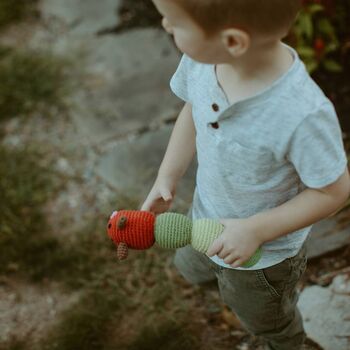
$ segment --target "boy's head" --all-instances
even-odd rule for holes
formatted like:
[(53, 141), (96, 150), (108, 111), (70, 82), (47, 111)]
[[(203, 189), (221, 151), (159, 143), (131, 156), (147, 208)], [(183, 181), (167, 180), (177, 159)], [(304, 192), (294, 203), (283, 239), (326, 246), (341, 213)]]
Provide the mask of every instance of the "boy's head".
[[(195, 59), (208, 63), (227, 60), (227, 53), (232, 57), (239, 56), (246, 52), (248, 48), (257, 45), (267, 45), (283, 38), (288, 32), (301, 6), (301, 0), (152, 0), (163, 17), (163, 26), (170, 33), (174, 35), (175, 42), (180, 50)], [(226, 56), (220, 49), (220, 44), (227, 48)]]

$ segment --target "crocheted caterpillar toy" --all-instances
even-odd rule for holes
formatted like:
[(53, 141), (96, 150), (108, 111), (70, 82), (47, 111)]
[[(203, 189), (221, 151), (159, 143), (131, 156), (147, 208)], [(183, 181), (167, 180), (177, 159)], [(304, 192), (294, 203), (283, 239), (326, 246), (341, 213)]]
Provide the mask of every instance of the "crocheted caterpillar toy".
[[(107, 228), (108, 235), (117, 247), (117, 255), (119, 260), (126, 259), (128, 254), (128, 248), (140, 250), (144, 250), (150, 248), (156, 242), (160, 247), (167, 248), (178, 248), (191, 244), (198, 252), (206, 253), (211, 244), (222, 232), (224, 227), (218, 220), (208, 219), (202, 219), (192, 220), (183, 214), (169, 212), (161, 214), (156, 217), (153, 213), (147, 211), (125, 210), (114, 211), (110, 217)], [(251, 258), (240, 266), (245, 267), (250, 267), (256, 264), (262, 255), (260, 247)]]

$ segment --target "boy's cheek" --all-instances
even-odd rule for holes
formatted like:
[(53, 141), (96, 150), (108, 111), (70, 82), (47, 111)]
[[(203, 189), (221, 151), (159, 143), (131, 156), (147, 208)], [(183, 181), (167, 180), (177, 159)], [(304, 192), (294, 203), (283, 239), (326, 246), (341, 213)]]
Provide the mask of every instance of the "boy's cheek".
[(183, 53), (184, 53), (191, 58), (197, 61), (199, 56), (200, 58), (200, 53), (199, 46), (198, 48), (195, 41), (188, 40), (190, 39), (183, 36), (185, 35), (183, 35), (176, 32), (174, 34), (174, 41), (178, 49)]
[(164, 19), (163, 17), (162, 21), (162, 25), (165, 30), (170, 34), (172, 35), (173, 34), (173, 30), (171, 26), (165, 17)]

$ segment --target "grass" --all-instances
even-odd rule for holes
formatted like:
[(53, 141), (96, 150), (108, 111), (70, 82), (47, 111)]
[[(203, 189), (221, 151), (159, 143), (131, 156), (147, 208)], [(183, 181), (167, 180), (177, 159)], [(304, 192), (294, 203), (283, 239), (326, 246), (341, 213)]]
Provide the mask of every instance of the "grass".
[(46, 157), (44, 153), (35, 148), (28, 148), (24, 150), (10, 150), (0, 145), (0, 251), (0, 274), (7, 275), (16, 275), (37, 282), (47, 279), (62, 280), (68, 287), (77, 288), (92, 278), (98, 267), (104, 264), (111, 250), (104, 235), (105, 228), (97, 221), (89, 225), (81, 232), (71, 234), (75, 236), (74, 242), (65, 242), (52, 235), (43, 209), (49, 200), (53, 199), (58, 191), (62, 189), (62, 185), (54, 172), (46, 165), (39, 162)]
[(187, 322), (185, 321), (166, 320), (165, 322), (158, 319), (159, 320), (152, 325), (147, 325), (142, 327), (136, 339), (128, 346), (126, 350), (151, 350), (155, 349), (160, 350), (175, 350), (179, 349), (186, 350), (194, 350), (199, 349), (199, 344), (195, 337), (189, 332), (187, 332)]
[(45, 238), (45, 233), (48, 229), (44, 215), (41, 208), (51, 196), (55, 188), (51, 171), (39, 164), (38, 160), (43, 156), (38, 150), (9, 150), (4, 147), (0, 147), (0, 190), (1, 194), (0, 203), (0, 249), (2, 253), (0, 256), (0, 273), (5, 273), (11, 271), (25, 270), (28, 271), (39, 257), (42, 257), (42, 251), (48, 251), (56, 248), (54, 239)]
[(166, 276), (160, 263), (168, 253), (162, 251), (160, 257), (155, 257), (150, 250), (143, 254), (137, 251), (124, 263), (113, 262), (105, 265), (104, 269), (97, 274), (88, 287), (84, 296), (79, 302), (65, 311), (36, 350), (68, 350), (72, 349), (91, 350), (142, 350), (155, 349), (174, 350), (180, 347), (184, 350), (193, 350), (198, 349), (198, 342), (189, 329), (191, 322), (186, 305), (180, 300), (178, 287), (167, 280)]
[(107, 325), (118, 310), (123, 300), (121, 295), (115, 286), (104, 286), (102, 285), (98, 288), (94, 288), (88, 291), (85, 295), (73, 308), (68, 310), (61, 315), (61, 321), (53, 328), (45, 341), (40, 346), (40, 350), (66, 350), (77, 349), (82, 350), (101, 349), (105, 349), (108, 336), (107, 331)]
[(15, 0), (17, 1), (9, 0), (0, 0), (0, 30), (12, 23), (17, 22), (24, 19), (25, 17), (32, 16), (35, 11), (35, 6), (36, 0)]
[(63, 109), (65, 105), (64, 100), (70, 89), (67, 77), (67, 70), (70, 64), (67, 60), (58, 58), (49, 53), (26, 50), (27, 51), (18, 51), (8, 48), (0, 47), (0, 121), (19, 116), (27, 116), (34, 112), (39, 112), (47, 114), (56, 109)]
[[(198, 349), (198, 341), (189, 329), (192, 322), (187, 305), (181, 297), (180, 287), (173, 283), (165, 273), (164, 265), (172, 251), (154, 247), (145, 251), (130, 251), (128, 260), (121, 262), (112, 257), (115, 249), (107, 238), (105, 227), (109, 212), (104, 217), (99, 215), (80, 232), (71, 232), (73, 239), (62, 241), (52, 236), (42, 209), (60, 188), (60, 182), (55, 173), (43, 161), (44, 155), (36, 149), (11, 150), (0, 146), (0, 190), (2, 194), (0, 201), (0, 251), (0, 273), (19, 276), (38, 282), (45, 280), (57, 280), (69, 288), (79, 289), (83, 295), (79, 301), (57, 317), (57, 323), (47, 334), (38, 346), (15, 339), (3, 350), (68, 350), (72, 349), (87, 350), (122, 350), (173, 349), (181, 347), (183, 350)], [(138, 203), (131, 198), (118, 196), (118, 202), (112, 209), (136, 209)]]

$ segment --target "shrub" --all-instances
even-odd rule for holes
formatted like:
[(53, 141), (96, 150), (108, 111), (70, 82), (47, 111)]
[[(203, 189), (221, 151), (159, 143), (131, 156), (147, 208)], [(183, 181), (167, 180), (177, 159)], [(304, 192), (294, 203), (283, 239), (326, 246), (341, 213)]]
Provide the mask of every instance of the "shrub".
[(350, 18), (350, 0), (340, 1), (331, 0), (304, 0), (304, 6), (298, 17), (291, 33), (287, 39), (296, 48), (307, 67), (310, 73), (312, 73), (319, 69), (323, 69), (333, 72), (338, 72), (342, 71), (342, 67), (345, 63), (347, 54), (350, 47), (350, 32), (348, 25)]

